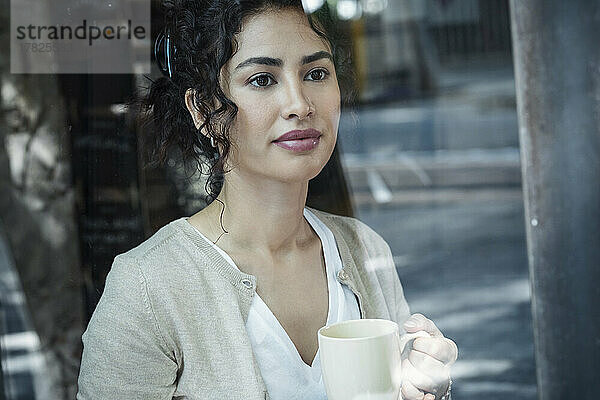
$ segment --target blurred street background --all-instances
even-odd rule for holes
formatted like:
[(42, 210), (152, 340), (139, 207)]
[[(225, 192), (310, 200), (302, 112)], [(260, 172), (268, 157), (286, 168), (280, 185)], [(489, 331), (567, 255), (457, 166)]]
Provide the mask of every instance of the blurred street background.
[[(508, 0), (340, 0), (325, 2), (351, 40), (358, 95), (356, 103), (342, 111), (336, 156), (320, 176), (311, 182), (309, 205), (328, 211), (353, 216), (365, 222), (388, 241), (412, 312), (420, 312), (434, 320), (443, 333), (458, 344), (460, 355), (453, 369), (453, 399), (535, 399), (537, 395), (518, 132)], [(0, 344), (6, 396), (9, 400), (73, 398), (80, 354), (80, 336), (98, 299), (114, 256), (132, 248), (172, 219), (195, 213), (205, 205), (202, 177), (187, 182), (173, 159), (164, 167), (143, 170), (139, 139), (144, 133), (130, 125), (121, 104), (142, 81), (142, 77), (10, 76), (4, 59), (2, 69), (1, 189), (11, 193), (10, 200), (0, 203)], [(159, 2), (152, 2), (157, 33), (161, 22)], [(312, 1), (313, 8), (324, 2)]]
[[(400, 108), (386, 107), (366, 110), (359, 113), (362, 123), (369, 119), (368, 131), (362, 131), (374, 141), (369, 145), (379, 148), (364, 152), (357, 145), (355, 153), (344, 154), (343, 163), (352, 188), (352, 199), (357, 208), (357, 216), (383, 236), (390, 245), (411, 311), (423, 313), (434, 321), (446, 336), (452, 338), (459, 345), (460, 357), (453, 369), (453, 399), (537, 399), (529, 282), (516, 117), (514, 106), (514, 83), (510, 66), (502, 70), (487, 71), (471, 65), (472, 71), (463, 80), (458, 95), (436, 100), (409, 102)], [(426, 148), (430, 143), (418, 150), (397, 151), (405, 145), (397, 136), (385, 142), (382, 138), (387, 126), (386, 114), (398, 127), (398, 133), (419, 131), (452, 143), (452, 148)]]

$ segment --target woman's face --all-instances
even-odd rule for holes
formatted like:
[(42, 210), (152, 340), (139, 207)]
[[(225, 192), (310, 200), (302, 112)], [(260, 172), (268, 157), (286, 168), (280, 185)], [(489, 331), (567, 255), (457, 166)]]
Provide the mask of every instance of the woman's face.
[[(245, 20), (242, 31), (237, 35), (238, 50), (221, 71), (221, 85), (226, 95), (239, 107), (229, 135), (233, 145), (226, 164), (246, 178), (256, 177), (286, 182), (293, 182), (311, 179), (319, 173), (330, 157), (335, 146), (340, 115), (340, 92), (329, 46), (312, 30), (305, 15), (293, 9), (263, 13)], [(281, 135), (293, 130), (303, 130), (309, 128), (317, 129), (321, 134), (315, 147), (308, 150), (292, 151), (274, 143)]]

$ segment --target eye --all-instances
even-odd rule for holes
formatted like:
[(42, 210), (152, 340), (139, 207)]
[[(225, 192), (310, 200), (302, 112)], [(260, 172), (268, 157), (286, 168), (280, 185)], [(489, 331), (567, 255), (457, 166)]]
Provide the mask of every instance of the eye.
[[(267, 85), (270, 79), (274, 81), (274, 80), (272, 76), (268, 74), (259, 74), (249, 81), (248, 83), (255, 87), (260, 88), (265, 88), (271, 85)], [(258, 84), (253, 84), (253, 82), (255, 82)]]
[[(330, 73), (325, 69), (323, 68), (319, 68), (313, 70), (308, 73), (308, 76), (311, 76), (313, 79), (310, 80), (320, 81), (325, 80)], [(322, 76), (321, 79), (318, 79), (319, 76)]]

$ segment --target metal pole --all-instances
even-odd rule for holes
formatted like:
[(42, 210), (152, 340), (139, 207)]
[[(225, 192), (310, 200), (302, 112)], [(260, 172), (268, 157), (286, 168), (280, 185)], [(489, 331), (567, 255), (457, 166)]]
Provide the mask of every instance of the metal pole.
[[(0, 400), (5, 400), (6, 397), (4, 383), (4, 376), (2, 364), (2, 339), (0, 342)], [(4, 320), (4, 311), (1, 299), (0, 300), (0, 339), (1, 339), (2, 335), (5, 335)]]
[(600, 371), (600, 66), (598, 39), (600, 35), (600, 0), (510, 0), (511, 16), (524, 195), (537, 368), (539, 399), (597, 399), (600, 392), (597, 383)]

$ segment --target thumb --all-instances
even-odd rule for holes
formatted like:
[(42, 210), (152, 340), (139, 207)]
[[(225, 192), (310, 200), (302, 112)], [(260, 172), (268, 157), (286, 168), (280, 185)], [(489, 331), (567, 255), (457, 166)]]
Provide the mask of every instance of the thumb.
[(419, 331), (425, 331), (434, 336), (438, 336), (439, 331), (433, 322), (420, 313), (413, 314), (404, 322), (403, 326), (407, 333), (411, 333)]
[(418, 316), (421, 314), (413, 314), (404, 322), (403, 326), (406, 332), (412, 333), (420, 330), (424, 330), (425, 328), (425, 321), (422, 321), (424, 320)]
[(430, 319), (426, 318), (423, 314), (415, 313), (408, 318), (403, 325), (407, 333), (412, 333), (421, 330), (428, 332), (432, 337), (436, 337), (443, 338), (444, 336), (434, 323)]

